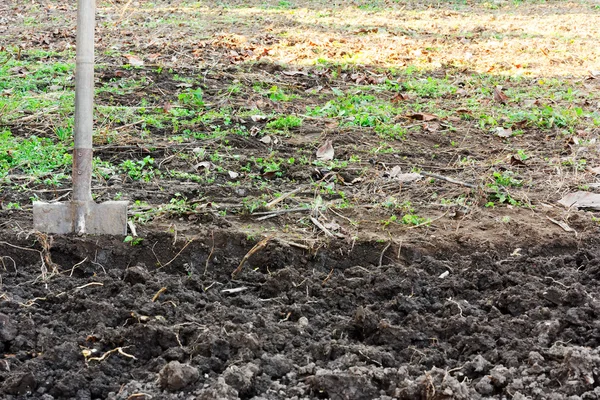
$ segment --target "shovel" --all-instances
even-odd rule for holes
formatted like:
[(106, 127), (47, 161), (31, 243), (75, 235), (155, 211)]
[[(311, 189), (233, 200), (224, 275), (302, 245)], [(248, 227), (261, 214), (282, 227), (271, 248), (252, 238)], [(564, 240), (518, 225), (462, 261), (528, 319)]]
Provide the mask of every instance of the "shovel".
[(69, 233), (123, 235), (127, 234), (127, 201), (109, 201), (98, 204), (93, 201), (91, 191), (93, 150), (92, 149), (94, 86), (94, 39), (95, 17), (95, 0), (78, 0), (77, 15), (77, 27), (75, 91), (75, 107), (74, 144), (72, 174), (73, 192), (71, 201), (67, 203), (55, 203), (33, 202), (33, 217), (34, 227), (37, 231), (56, 234), (65, 234)]

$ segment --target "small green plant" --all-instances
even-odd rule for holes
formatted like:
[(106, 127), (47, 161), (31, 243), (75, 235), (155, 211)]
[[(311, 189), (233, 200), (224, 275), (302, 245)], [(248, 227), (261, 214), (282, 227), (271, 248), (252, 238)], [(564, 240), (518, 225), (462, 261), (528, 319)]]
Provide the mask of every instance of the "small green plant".
[(271, 101), (280, 101), (284, 102), (289, 101), (297, 97), (295, 96), (286, 94), (284, 90), (274, 85), (268, 90), (267, 95)]
[(397, 222), (398, 217), (395, 215), (391, 215), (387, 220), (383, 220), (379, 221), (385, 226), (383, 227), (387, 227), (391, 224)]
[(402, 218), (401, 223), (405, 225), (411, 225), (413, 226), (425, 224), (429, 222), (430, 222), (430, 220), (426, 218), (420, 216), (416, 214), (405, 214)]
[(243, 200), (242, 198), (242, 203), (246, 211), (250, 214), (262, 208), (266, 205), (266, 201), (265, 201), (261, 199), (256, 199), (244, 198)]
[(302, 126), (302, 119), (296, 116), (292, 115), (283, 116), (271, 121), (267, 124), (267, 128), (285, 131), (298, 127)]
[(505, 187), (518, 187), (522, 185), (522, 180), (516, 179), (515, 174), (511, 171), (506, 171), (500, 172), (496, 171), (493, 173), (493, 177), (496, 184)]
[(526, 150), (518, 149), (517, 151), (517, 155), (520, 160), (523, 161), (527, 160), (529, 157), (529, 155), (524, 151)]
[(189, 106), (196, 108), (202, 108), (204, 105), (203, 97), (203, 93), (202, 89), (198, 88), (196, 89), (190, 89), (182, 93), (178, 96), (179, 101), (184, 105)]
[(135, 237), (131, 235), (125, 236), (124, 243), (128, 243), (132, 246), (136, 246), (141, 244), (142, 243), (144, 239), (139, 237)]
[(495, 171), (493, 175), (494, 182), (487, 185), (492, 192), (490, 195), (488, 204), (492, 203), (491, 207), (497, 203), (507, 203), (514, 206), (521, 204), (511, 196), (507, 190), (510, 187), (520, 187), (522, 184), (522, 180), (517, 179), (512, 171), (506, 171), (502, 172)]
[(8, 210), (15, 209), (13, 210), (21, 209), (21, 207), (20, 203), (16, 202), (10, 202), (6, 204), (5, 209)]
[(123, 161), (120, 165), (121, 169), (134, 181), (142, 180), (148, 182), (152, 180), (156, 175), (156, 170), (154, 167), (154, 160), (151, 156), (147, 156), (140, 160), (127, 160)]

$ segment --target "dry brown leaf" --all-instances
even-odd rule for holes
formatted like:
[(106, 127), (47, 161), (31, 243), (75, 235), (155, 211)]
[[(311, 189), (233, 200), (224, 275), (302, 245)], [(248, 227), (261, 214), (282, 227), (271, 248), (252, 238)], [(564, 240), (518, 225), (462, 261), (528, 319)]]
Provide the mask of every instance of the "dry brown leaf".
[(495, 101), (501, 103), (501, 104), (505, 104), (508, 102), (509, 98), (503, 92), (501, 87), (497, 85), (494, 89), (493, 97)]
[(562, 228), (564, 231), (568, 232), (572, 232), (576, 233), (577, 232), (563, 221), (559, 221), (549, 217), (550, 216), (546, 216), (548, 220)]
[(523, 100), (523, 105), (526, 107), (530, 108), (534, 106), (539, 106), (540, 104), (539, 100), (535, 99), (527, 99)]
[(497, 127), (496, 129), (495, 127), (495, 134), (499, 137), (504, 138), (508, 138), (512, 136), (512, 129), (510, 128)]
[(210, 170), (213, 165), (211, 162), (207, 161), (204, 161), (199, 163), (194, 166), (194, 169), (198, 170), (202, 168), (205, 168), (206, 170)]
[(132, 55), (127, 54), (123, 56), (127, 59), (129, 65), (133, 66), (134, 67), (140, 67), (144, 65), (144, 61), (138, 57), (133, 55)]
[(301, 75), (306, 76), (308, 75), (308, 73), (304, 71), (292, 70), (285, 70), (287, 71), (282, 71), (283, 76), (284, 75), (291, 76)]
[(430, 121), (438, 119), (439, 118), (435, 115), (427, 113), (413, 113), (415, 114), (407, 115), (408, 118), (421, 121)]
[(527, 164), (522, 160), (514, 155), (513, 154), (510, 158), (509, 163), (514, 166), (527, 166)]
[(267, 135), (258, 140), (261, 142), (265, 144), (269, 144), (273, 141), (272, 140), (271, 136)]
[(435, 122), (424, 123), (423, 126), (424, 130), (431, 132), (435, 132), (439, 130), (441, 127), (441, 125), (439, 123)]
[(331, 160), (334, 158), (334, 150), (331, 139), (329, 139), (317, 150), (316, 155), (317, 159), (322, 161), (326, 161)]
[(391, 98), (391, 102), (394, 103), (398, 103), (402, 101), (406, 101), (411, 99), (410, 98), (408, 94), (404, 93), (399, 93), (397, 94)]

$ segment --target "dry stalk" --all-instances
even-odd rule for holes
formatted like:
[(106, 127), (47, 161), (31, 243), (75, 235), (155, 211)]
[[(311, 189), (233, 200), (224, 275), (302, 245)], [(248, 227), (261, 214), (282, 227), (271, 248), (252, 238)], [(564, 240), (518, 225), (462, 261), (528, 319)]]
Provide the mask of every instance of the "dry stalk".
[(319, 221), (314, 217), (311, 216), (310, 219), (312, 223), (316, 226), (328, 236), (331, 237), (335, 237), (335, 235), (331, 232)]
[(383, 262), (383, 258), (385, 253), (391, 245), (392, 243), (390, 242), (385, 246), (380, 255), (379, 262), (378, 266), (381, 267)]
[(90, 282), (90, 283), (80, 286), (76, 287), (75, 290), (79, 290), (83, 289), (87, 287), (94, 286), (103, 286), (103, 283), (99, 282)]
[(87, 261), (88, 258), (86, 257), (85, 259), (74, 265), (73, 266), (71, 269), (71, 271), (69, 275), (69, 277), (73, 277), (72, 276), (76, 267), (80, 266), (82, 264), (86, 261)]
[(190, 239), (180, 250), (172, 259), (165, 264), (161, 263), (153, 249), (156, 245), (158, 242), (155, 243), (152, 247), (152, 251), (159, 265), (159, 268), (163, 268), (166, 267), (176, 260), (179, 256), (195, 239)]
[(303, 190), (305, 186), (301, 186), (289, 192), (284, 194), (270, 202), (265, 205), (265, 208), (269, 209), (275, 205), (290, 197)]
[(211, 250), (206, 260), (205, 267), (203, 274), (203, 276), (205, 276), (207, 272), (210, 260), (213, 255), (214, 251), (215, 244), (214, 237), (214, 231), (211, 231), (211, 233), (212, 245)]
[(329, 280), (333, 274), (334, 270), (333, 268), (332, 268), (329, 273), (324, 280), (323, 279), (322, 285), (325, 285)]
[(233, 271), (231, 275), (232, 279), (235, 279), (238, 274), (242, 271), (244, 265), (249, 258), (254, 254), (264, 248), (273, 237), (273, 235), (270, 235), (256, 244), (243, 258), (240, 263), (238, 267)]
[(155, 302), (167, 289), (166, 287), (162, 287), (162, 288), (158, 290), (158, 291), (152, 298), (152, 302)]

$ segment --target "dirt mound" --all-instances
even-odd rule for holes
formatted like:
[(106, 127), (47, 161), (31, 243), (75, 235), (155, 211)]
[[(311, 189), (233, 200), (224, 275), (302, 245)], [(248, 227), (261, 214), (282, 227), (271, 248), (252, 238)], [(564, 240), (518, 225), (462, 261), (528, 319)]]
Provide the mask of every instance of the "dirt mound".
[[(204, 263), (212, 248), (200, 242), (190, 244), (172, 264), (160, 268), (148, 248), (114, 244), (102, 238), (96, 243), (59, 237), (47, 254), (27, 245), (28, 238), (14, 245), (2, 241), (3, 263), (0, 327), (0, 392), (4, 398), (81, 399), (195, 398), (200, 399), (278, 399), (285, 398), (378, 399), (577, 398), (596, 398), (600, 355), (598, 351), (598, 332), (600, 255), (591, 241), (578, 251), (576, 243), (558, 255), (543, 246), (523, 254), (503, 255), (488, 251), (442, 257), (438, 254), (414, 249), (402, 251), (401, 258), (390, 263), (360, 262), (360, 253), (346, 253), (345, 262), (338, 262), (328, 249), (316, 255), (273, 242), (249, 259), (237, 281), (229, 276), (252, 243), (232, 239), (227, 248), (213, 248), (210, 264)], [(71, 269), (40, 273), (40, 258), (67, 263), (66, 245), (70, 244)], [(30, 260), (13, 266), (12, 259)]]

